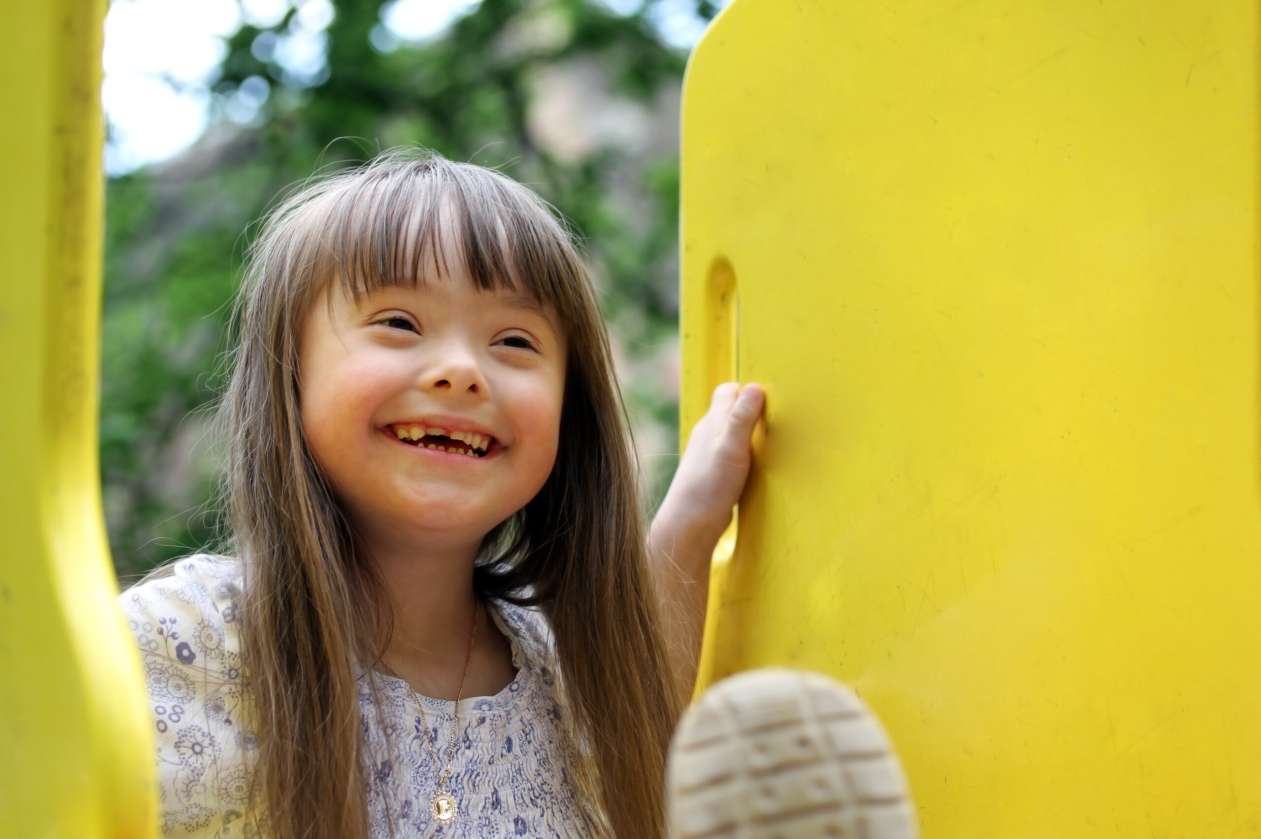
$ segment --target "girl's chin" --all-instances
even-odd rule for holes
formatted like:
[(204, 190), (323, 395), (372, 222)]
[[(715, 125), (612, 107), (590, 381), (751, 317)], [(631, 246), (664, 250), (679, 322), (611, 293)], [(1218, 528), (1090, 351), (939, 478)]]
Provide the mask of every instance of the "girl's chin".
[(352, 517), (356, 524), (355, 529), (363, 535), (372, 534), (369, 540), (396, 544), (421, 542), (448, 546), (461, 543), (478, 545), (485, 535), (527, 503), (531, 498), (487, 498), (476, 492), (454, 485), (450, 487), (435, 486), (422, 488), (405, 480), (386, 482), (375, 488), (369, 498), (358, 497)]
[(410, 531), (417, 536), (449, 538), (464, 538), (471, 541), (479, 541), (493, 528), (511, 514), (483, 509), (471, 509), (468, 503), (455, 501), (448, 503), (430, 501), (416, 508), (409, 514), (405, 514), (401, 527)]

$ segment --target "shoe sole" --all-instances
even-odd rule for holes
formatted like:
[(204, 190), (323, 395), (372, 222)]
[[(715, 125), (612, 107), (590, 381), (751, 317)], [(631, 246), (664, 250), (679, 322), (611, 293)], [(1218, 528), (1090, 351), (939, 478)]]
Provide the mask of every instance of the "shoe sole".
[(916, 839), (918, 831), (903, 770), (880, 723), (851, 690), (817, 673), (767, 668), (740, 674), (717, 683), (685, 714), (674, 736), (667, 769), (668, 835), (673, 839)]

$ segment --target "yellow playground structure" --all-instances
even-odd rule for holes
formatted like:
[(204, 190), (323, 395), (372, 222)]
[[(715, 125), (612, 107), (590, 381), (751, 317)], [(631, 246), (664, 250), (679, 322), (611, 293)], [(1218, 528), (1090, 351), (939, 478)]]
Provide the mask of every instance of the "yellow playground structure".
[(905, 762), (925, 837), (1261, 837), (1261, 675), (1253, 664), (1261, 638), (1261, 52), (1255, 0), (1098, 0), (871, 3), (740, 0), (719, 17), (695, 52), (685, 82), (682, 147), (684, 426), (700, 417), (710, 383), (733, 377), (767, 383), (769, 412), (733, 543), (712, 581), (704, 679), (773, 663), (822, 670), (854, 685), (882, 716)]
[(3, 198), (0, 220), (0, 361), (4, 397), (0, 413), (0, 519), (7, 543), (0, 562), (0, 737), (0, 835), (6, 839), (84, 839), (155, 836), (157, 820), (151, 725), (134, 641), (115, 603), (117, 590), (106, 544), (100, 498), (97, 442), (103, 173), (101, 163), (104, 134), (100, 103), (103, 0), (50, 0), (36, 3), (6, 2), (7, 44), (0, 54), (0, 109), (7, 117), (0, 163)]
[[(682, 147), (683, 441), (719, 380), (763, 382), (769, 406), (750, 485), (716, 557), (700, 685), (742, 669), (775, 664), (820, 670), (853, 685), (882, 717), (906, 766), (925, 838), (1256, 837), (1261, 832), (1261, 672), (1253, 665), (1261, 630), (1261, 13), (1256, 0), (983, 0), (881, 4), (833, 0), (734, 0), (695, 49), (685, 80)], [(0, 769), (0, 835), (20, 837), (153, 837), (156, 827), (151, 744), (138, 662), (119, 613), (101, 523), (96, 446), (102, 130), (98, 98), (102, 0), (9, 4), (10, 49), (3, 54), (6, 131), (0, 332), (5, 391), (0, 492), (8, 545), (0, 572), (0, 707), (6, 755)]]

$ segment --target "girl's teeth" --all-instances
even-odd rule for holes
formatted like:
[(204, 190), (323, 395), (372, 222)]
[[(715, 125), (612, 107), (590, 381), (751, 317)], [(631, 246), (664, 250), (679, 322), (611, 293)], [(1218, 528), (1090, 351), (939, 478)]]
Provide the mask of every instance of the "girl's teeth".
[[(428, 428), (418, 425), (396, 425), (393, 431), (400, 440), (419, 441), (427, 435), (444, 436), (463, 442), (471, 448), (486, 452), (490, 443), (490, 437), (473, 432), (456, 431), (450, 432), (440, 428)], [(426, 448), (443, 448), (433, 444), (427, 444)], [(459, 451), (452, 449), (442, 449), (452, 451)]]
[(489, 438), (483, 435), (473, 432), (456, 431), (449, 434), (451, 438), (465, 443), (470, 446), (484, 451), (488, 448), (489, 442)]

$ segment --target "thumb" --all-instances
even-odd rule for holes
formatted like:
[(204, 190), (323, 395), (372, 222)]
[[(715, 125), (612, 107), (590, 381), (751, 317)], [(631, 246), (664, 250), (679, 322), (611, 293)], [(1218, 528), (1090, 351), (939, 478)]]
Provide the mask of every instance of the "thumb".
[(765, 402), (765, 393), (759, 385), (752, 384), (742, 387), (731, 409), (730, 416), (735, 425), (750, 427), (755, 424), (762, 413)]

